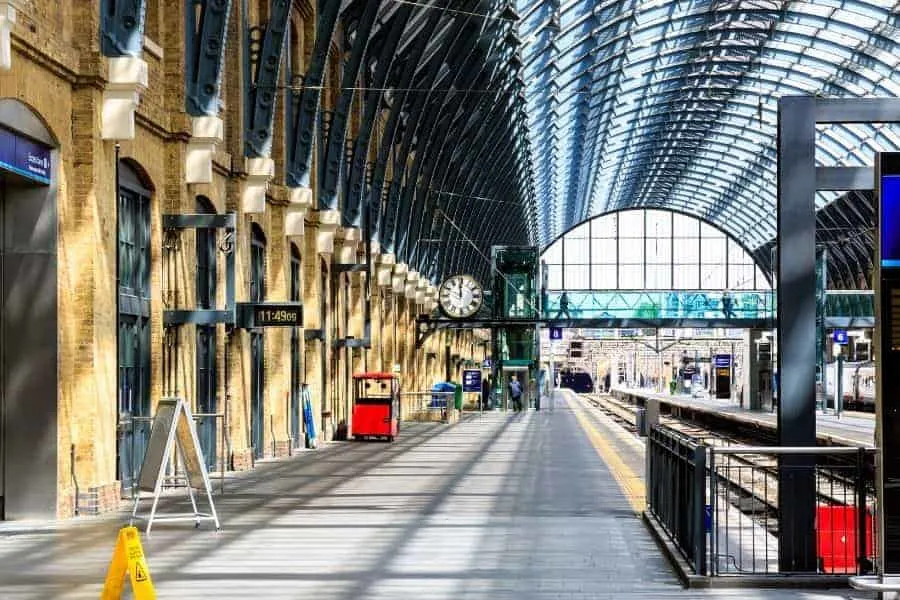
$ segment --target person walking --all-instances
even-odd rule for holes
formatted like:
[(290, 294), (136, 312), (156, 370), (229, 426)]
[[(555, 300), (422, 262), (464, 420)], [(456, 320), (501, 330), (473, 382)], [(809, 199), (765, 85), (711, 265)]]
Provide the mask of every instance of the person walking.
[(491, 387), (491, 380), (490, 376), (483, 379), (482, 380), (481, 394), (482, 410), (489, 410), (489, 402)]
[(734, 318), (734, 312), (733, 299), (727, 290), (725, 291), (721, 300), (722, 304), (722, 311), (725, 318), (728, 319)]
[(516, 376), (513, 375), (509, 383), (509, 390), (514, 410), (519, 413), (522, 409), (522, 387)]
[(556, 318), (561, 319), (564, 313), (567, 319), (571, 319), (569, 308), (569, 300), (566, 292), (564, 290), (559, 301), (559, 309)]

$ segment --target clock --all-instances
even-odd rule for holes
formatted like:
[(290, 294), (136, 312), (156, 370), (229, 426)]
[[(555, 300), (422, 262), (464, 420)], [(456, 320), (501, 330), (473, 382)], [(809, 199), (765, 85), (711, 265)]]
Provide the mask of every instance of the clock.
[(460, 319), (472, 317), (478, 312), (483, 303), (483, 291), (481, 285), (472, 277), (468, 275), (454, 275), (445, 280), (440, 287), (439, 300), (442, 311), (449, 317)]

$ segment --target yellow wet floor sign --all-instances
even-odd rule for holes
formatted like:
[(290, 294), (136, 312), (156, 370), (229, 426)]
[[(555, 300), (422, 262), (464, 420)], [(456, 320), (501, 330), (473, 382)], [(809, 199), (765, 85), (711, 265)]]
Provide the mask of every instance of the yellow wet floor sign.
[(119, 532), (115, 549), (106, 578), (101, 600), (119, 600), (124, 590), (126, 572), (130, 577), (134, 600), (155, 600), (156, 596), (140, 540), (138, 530), (134, 527), (123, 527)]

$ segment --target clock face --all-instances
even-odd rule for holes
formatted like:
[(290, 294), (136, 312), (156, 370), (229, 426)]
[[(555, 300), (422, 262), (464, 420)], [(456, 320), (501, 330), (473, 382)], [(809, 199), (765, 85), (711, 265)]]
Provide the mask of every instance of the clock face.
[(475, 279), (468, 275), (456, 275), (445, 280), (441, 286), (439, 294), (439, 301), (442, 309), (447, 316), (454, 318), (467, 318), (476, 314), (483, 304), (483, 291), (481, 286)]

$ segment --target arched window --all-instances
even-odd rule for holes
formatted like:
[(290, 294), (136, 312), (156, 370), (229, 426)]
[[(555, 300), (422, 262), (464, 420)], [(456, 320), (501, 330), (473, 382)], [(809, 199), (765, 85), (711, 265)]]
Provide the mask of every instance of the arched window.
[[(291, 430), (294, 447), (301, 447), (303, 440), (301, 425), (301, 385), (302, 375), (301, 352), (301, 329), (296, 327), (291, 330), (290, 344), (291, 352), (290, 390), (291, 408), (290, 412)], [(291, 256), (290, 261), (290, 300), (294, 302), (301, 302), (301, 256), (300, 251), (296, 244), (291, 244), (290, 249)]]
[(123, 159), (118, 165), (118, 262), (119, 278), (118, 301), (118, 419), (127, 425), (121, 429), (117, 442), (118, 475), (123, 491), (129, 491), (136, 479), (149, 434), (148, 423), (132, 417), (150, 417), (151, 361), (151, 205), (151, 190), (136, 165)]
[[(197, 344), (196, 365), (197, 393), (196, 410), (199, 415), (215, 414), (217, 410), (217, 342), (215, 325), (198, 325), (197, 330)], [(198, 228), (196, 233), (197, 281), (197, 309), (212, 310), (216, 305), (217, 271), (217, 236), (215, 228)], [(214, 417), (201, 416), (197, 418), (197, 429), (202, 451), (208, 468), (215, 467), (217, 452), (216, 442), (217, 422)], [(215, 214), (215, 208), (208, 198), (199, 195), (196, 200), (196, 211), (201, 214)]]
[[(264, 437), (265, 355), (265, 343), (264, 334), (261, 329), (250, 331), (251, 355), (251, 438), (254, 456), (259, 459), (265, 455)], [(251, 229), (250, 302), (264, 302), (266, 291), (265, 287), (266, 271), (266, 238), (259, 224), (253, 223)]]
[(252, 225), (251, 238), (251, 257), (250, 302), (262, 302), (265, 300), (266, 256), (266, 238), (260, 226), (255, 223)]
[(547, 264), (547, 290), (769, 290), (771, 285), (748, 252), (735, 240), (716, 228), (696, 218), (679, 213), (663, 210), (635, 209), (606, 214), (586, 221), (568, 231), (545, 249), (541, 259)]

